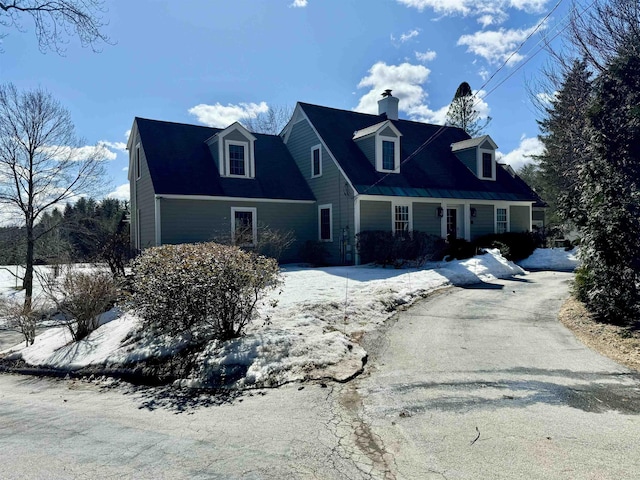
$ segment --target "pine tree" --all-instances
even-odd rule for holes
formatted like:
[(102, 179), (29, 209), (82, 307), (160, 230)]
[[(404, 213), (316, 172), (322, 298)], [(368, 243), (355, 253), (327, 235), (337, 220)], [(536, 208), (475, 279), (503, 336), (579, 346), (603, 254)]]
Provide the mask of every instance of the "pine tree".
[(446, 116), (446, 125), (451, 126), (458, 127), (464, 130), (473, 138), (481, 135), (491, 119), (490, 116), (483, 120), (478, 112), (475, 108), (476, 99), (472, 91), (470, 86), (467, 82), (463, 82), (459, 86), (456, 91), (453, 99)]
[(611, 61), (597, 82), (595, 100), (589, 113), (591, 141), (590, 158), (579, 174), (582, 191), (581, 200), (584, 204), (585, 216), (582, 257), (583, 266), (578, 278), (578, 294), (599, 318), (610, 323), (628, 325), (640, 320), (640, 42), (637, 38), (621, 49), (618, 57)]
[(540, 193), (549, 206), (547, 216), (549, 224), (556, 224), (570, 222), (578, 226), (584, 224), (585, 213), (580, 200), (580, 190), (577, 180), (579, 170), (586, 161), (588, 140), (585, 133), (587, 122), (587, 113), (592, 90), (590, 75), (585, 61), (576, 60), (563, 76), (561, 86), (551, 104), (546, 110), (546, 118), (538, 122), (542, 133), (539, 138), (544, 147), (543, 153), (536, 157), (539, 168), (539, 182), (541, 189)]

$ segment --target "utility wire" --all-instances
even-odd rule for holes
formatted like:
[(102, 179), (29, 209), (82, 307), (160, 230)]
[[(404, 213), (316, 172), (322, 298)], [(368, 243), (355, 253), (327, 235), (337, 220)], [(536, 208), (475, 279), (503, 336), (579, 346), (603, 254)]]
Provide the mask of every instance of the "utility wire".
[[(521, 50), (524, 45), (541, 27), (544, 23), (553, 13), (559, 7), (563, 0), (559, 0), (555, 5), (538, 24), (536, 27), (508, 58), (502, 64), (485, 82), (473, 95), (476, 99), (473, 106), (478, 104), (491, 93), (493, 92), (516, 73), (520, 69), (541, 51), (545, 47), (540, 47), (517, 67), (506, 77), (482, 97), (477, 96), (480, 91), (506, 66), (511, 58)], [(400, 163), (400, 167), (408, 162), (423, 150), (432, 142), (442, 134), (447, 126), (440, 126), (440, 128), (425, 141), (412, 153)], [(369, 186), (361, 193), (356, 192), (355, 199), (359, 196), (364, 195), (374, 187), (387, 178), (392, 173), (387, 173), (370, 186)], [(550, 39), (552, 41), (568, 28), (569, 24), (568, 22)], [(586, 11), (594, 5), (597, 0), (593, 0), (579, 15), (583, 15)], [(540, 40), (529, 52), (536, 48), (542, 42)], [(569, 14), (563, 18), (560, 24), (569, 18)]]

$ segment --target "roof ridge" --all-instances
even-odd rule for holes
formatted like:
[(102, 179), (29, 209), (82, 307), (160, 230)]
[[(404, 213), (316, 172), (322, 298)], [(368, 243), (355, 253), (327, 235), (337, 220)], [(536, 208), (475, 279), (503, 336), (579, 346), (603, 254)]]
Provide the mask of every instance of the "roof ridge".
[(178, 125), (194, 127), (207, 129), (212, 130), (224, 130), (217, 127), (212, 127), (204, 125), (199, 125), (190, 123), (170, 121), (160, 120), (142, 117), (136, 116), (133, 120), (141, 120), (149, 122), (160, 123), (165, 124)]

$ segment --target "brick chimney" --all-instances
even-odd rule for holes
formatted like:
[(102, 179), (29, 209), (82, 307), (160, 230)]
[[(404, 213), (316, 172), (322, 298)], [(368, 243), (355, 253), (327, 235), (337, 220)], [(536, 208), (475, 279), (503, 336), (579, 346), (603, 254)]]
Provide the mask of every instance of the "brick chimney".
[(386, 89), (382, 94), (382, 99), (378, 101), (378, 109), (380, 115), (386, 113), (388, 120), (398, 120), (398, 110), (399, 99), (393, 96), (390, 89)]

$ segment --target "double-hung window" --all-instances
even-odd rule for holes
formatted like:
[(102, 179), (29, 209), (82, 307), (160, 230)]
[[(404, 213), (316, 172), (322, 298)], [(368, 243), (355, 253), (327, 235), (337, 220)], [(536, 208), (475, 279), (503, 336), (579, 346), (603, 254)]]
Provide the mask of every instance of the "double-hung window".
[(394, 212), (394, 232), (396, 236), (403, 236), (408, 234), (410, 226), (409, 221), (410, 214), (409, 213), (409, 205), (395, 205)]
[(496, 208), (496, 233), (504, 233), (508, 231), (507, 228), (508, 225), (507, 210), (506, 208)]
[(256, 208), (231, 207), (231, 231), (234, 244), (240, 246), (256, 246), (257, 238)]
[(229, 143), (228, 147), (229, 163), (229, 174), (235, 176), (246, 176), (246, 154), (245, 145), (238, 143)]
[(395, 169), (395, 143), (391, 141), (382, 140), (382, 169), (385, 170), (390, 171)]

